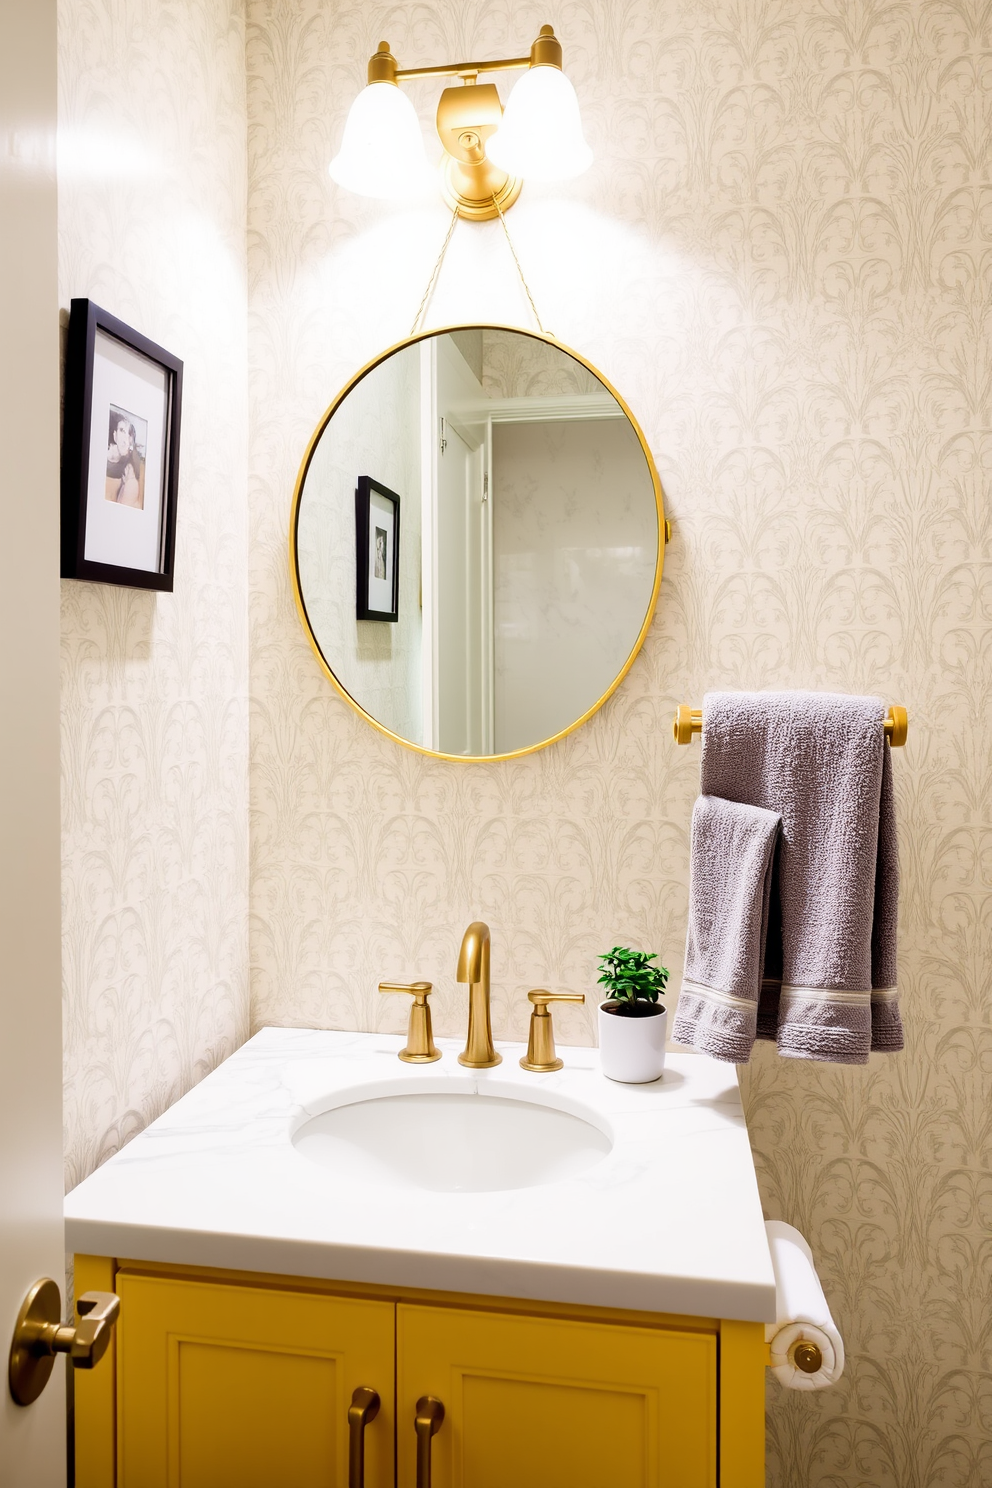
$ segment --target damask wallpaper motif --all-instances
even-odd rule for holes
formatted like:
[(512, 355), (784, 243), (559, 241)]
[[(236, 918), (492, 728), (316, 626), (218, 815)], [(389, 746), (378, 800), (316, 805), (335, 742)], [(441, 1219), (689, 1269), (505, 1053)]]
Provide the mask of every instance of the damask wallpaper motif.
[[(677, 980), (684, 933), (689, 812), (697, 783), (697, 752), (671, 745), (671, 709), (715, 686), (870, 690), (910, 708), (910, 744), (895, 760), (902, 833), (902, 986), (909, 1047), (860, 1071), (788, 1063), (763, 1046), (743, 1082), (767, 1214), (796, 1223), (810, 1237), (851, 1361), (840, 1387), (813, 1397), (769, 1389), (769, 1481), (778, 1488), (973, 1488), (992, 1481), (988, 1110), (990, 763), (990, 325), (992, 74), (988, 14), (975, 0), (719, 0), (562, 0), (549, 10), (529, 0), (443, 0), (414, 4), (248, 0), (251, 404), (252, 1021), (398, 1029), (403, 1010), (374, 992), (380, 975), (434, 979), (438, 1029), (458, 1033), (466, 1011), (452, 974), (461, 930), (477, 914), (493, 926), (496, 1033), (522, 1036), (528, 986), (585, 988), (590, 1004), (560, 1019), (562, 1042), (593, 1041), (594, 955), (619, 940), (661, 949)], [(508, 221), (544, 323), (598, 364), (629, 400), (657, 456), (675, 529), (656, 624), (626, 684), (590, 725), (547, 752), (498, 766), (454, 768), (405, 752), (366, 728), (324, 682), (294, 615), (286, 557), (290, 493), (301, 453), (324, 405), (358, 365), (408, 330), (448, 224), (440, 203), (387, 207), (338, 192), (325, 173), (368, 56), (385, 36), (403, 64), (521, 52), (548, 18), (561, 36), (597, 160), (590, 174), (561, 189), (528, 186)], [(529, 323), (500, 225), (458, 226), (428, 316), (432, 324), (477, 318)], [(437, 86), (411, 86), (428, 135)]]
[(62, 582), (63, 921), (66, 1179), (73, 1186), (242, 1042), (248, 1026), (247, 872), (247, 386), (246, 363), (244, 18), (237, 0), (63, 0), (59, 7), (59, 157), (60, 301), (65, 313), (73, 296), (88, 297), (178, 354), (185, 361), (175, 593), (161, 595), (75, 581)]

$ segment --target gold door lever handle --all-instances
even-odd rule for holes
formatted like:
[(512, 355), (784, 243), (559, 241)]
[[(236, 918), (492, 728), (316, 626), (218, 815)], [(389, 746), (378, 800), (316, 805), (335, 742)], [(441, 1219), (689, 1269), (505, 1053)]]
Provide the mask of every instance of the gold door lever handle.
[(84, 1293), (76, 1301), (81, 1321), (75, 1326), (61, 1323), (61, 1300), (57, 1284), (51, 1278), (43, 1278), (30, 1289), (19, 1312), (10, 1351), (8, 1373), (10, 1393), (17, 1404), (28, 1405), (38, 1398), (51, 1376), (56, 1353), (68, 1353), (75, 1368), (93, 1369), (107, 1350), (120, 1309), (120, 1299), (116, 1294), (96, 1291)]
[(426, 981), (403, 983), (383, 981), (378, 984), (379, 993), (406, 993), (413, 996), (408, 1027), (407, 1044), (397, 1055), (401, 1061), (413, 1063), (423, 1063), (434, 1062), (442, 1057), (433, 1040), (431, 1014), (427, 999), (432, 989), (432, 984)]
[(428, 1395), (420, 1398), (416, 1404), (415, 1426), (417, 1437), (417, 1461), (416, 1488), (431, 1488), (431, 1439), (439, 1430), (444, 1419), (445, 1411), (443, 1404), (438, 1398)]
[[(103, 1357), (111, 1340), (113, 1326), (120, 1313), (120, 1299), (116, 1294), (92, 1291), (82, 1294), (76, 1301), (81, 1320), (75, 1328), (58, 1328), (54, 1347), (56, 1352), (69, 1351), (74, 1367), (90, 1369)], [(71, 1335), (67, 1345), (61, 1341), (65, 1334)]]
[(372, 1387), (363, 1386), (355, 1388), (348, 1411), (349, 1439), (349, 1488), (364, 1488), (364, 1439), (365, 1427), (375, 1419), (380, 1409), (380, 1396)]
[(581, 993), (552, 993), (544, 989), (534, 989), (527, 994), (533, 1008), (530, 1021), (527, 1055), (519, 1061), (521, 1068), (533, 1072), (553, 1072), (563, 1067), (563, 1060), (556, 1055), (552, 1018), (548, 1005), (553, 1002), (584, 1003), (585, 995)]

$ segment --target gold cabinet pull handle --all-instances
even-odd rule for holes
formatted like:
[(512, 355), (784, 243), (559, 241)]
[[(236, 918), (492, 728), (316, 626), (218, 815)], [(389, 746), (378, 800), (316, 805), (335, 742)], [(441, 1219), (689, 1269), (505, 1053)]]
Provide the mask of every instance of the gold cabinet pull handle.
[(58, 1285), (50, 1278), (43, 1278), (34, 1284), (24, 1299), (16, 1322), (9, 1358), (8, 1374), (10, 1393), (19, 1405), (29, 1405), (41, 1395), (51, 1375), (56, 1354), (68, 1353), (75, 1368), (92, 1369), (104, 1355), (111, 1340), (112, 1330), (120, 1311), (120, 1299), (116, 1294), (97, 1291), (86, 1292), (76, 1300), (80, 1321), (76, 1327), (61, 1323), (61, 1300)]
[(381, 1403), (378, 1391), (368, 1386), (361, 1386), (354, 1390), (351, 1403), (348, 1410), (349, 1442), (349, 1488), (364, 1488), (364, 1455), (365, 1427), (377, 1417)]
[(556, 1055), (552, 1019), (548, 1005), (555, 1002), (584, 1003), (585, 995), (581, 993), (553, 993), (543, 989), (534, 989), (527, 994), (532, 1006), (527, 1053), (519, 1062), (522, 1069), (534, 1072), (553, 1072), (563, 1067), (563, 1060)]
[(416, 1488), (431, 1488), (431, 1439), (439, 1430), (444, 1419), (445, 1411), (443, 1404), (438, 1398), (428, 1395), (420, 1398), (416, 1404), (415, 1426), (417, 1437), (417, 1461)]
[(378, 984), (379, 993), (406, 993), (413, 996), (408, 1027), (407, 1044), (397, 1055), (401, 1061), (419, 1064), (433, 1062), (441, 1058), (441, 1053), (436, 1047), (433, 1040), (430, 1008), (427, 1000), (433, 985), (425, 981), (410, 983), (402, 983), (383, 981)]

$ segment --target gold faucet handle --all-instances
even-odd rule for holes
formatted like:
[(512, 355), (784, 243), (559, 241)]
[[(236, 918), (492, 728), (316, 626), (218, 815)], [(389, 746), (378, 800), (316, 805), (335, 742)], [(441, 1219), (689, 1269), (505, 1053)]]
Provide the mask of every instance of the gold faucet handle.
[(541, 989), (535, 989), (527, 993), (529, 1001), (537, 1008), (547, 1005), (552, 1002), (585, 1003), (585, 994), (579, 993), (554, 993)]
[(433, 984), (425, 981), (405, 983), (383, 981), (378, 984), (379, 993), (405, 993), (413, 995), (416, 1002), (423, 1003), (433, 989)]
[(432, 983), (425, 981), (405, 983), (383, 981), (378, 984), (379, 993), (405, 993), (413, 996), (414, 1001), (411, 1007), (406, 1047), (398, 1053), (401, 1061), (413, 1063), (428, 1063), (441, 1059), (441, 1053), (436, 1047), (433, 1040), (430, 1008), (427, 999), (432, 990)]
[(530, 1022), (527, 1055), (519, 1061), (521, 1068), (534, 1072), (553, 1072), (563, 1067), (563, 1062), (556, 1054), (554, 1040), (552, 1016), (549, 1010), (549, 1003), (585, 1003), (585, 995), (581, 993), (553, 993), (545, 989), (532, 989), (527, 995), (533, 1006)]

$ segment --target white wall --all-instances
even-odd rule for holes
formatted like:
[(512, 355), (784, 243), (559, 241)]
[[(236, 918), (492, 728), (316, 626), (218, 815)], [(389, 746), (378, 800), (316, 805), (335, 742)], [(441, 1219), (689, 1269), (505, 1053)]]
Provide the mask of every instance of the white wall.
[[(387, 359), (352, 389), (333, 416), (317, 446), (308, 471), (299, 524), (299, 559), (301, 583), (313, 629), (324, 656), (342, 686), (380, 723), (405, 738), (423, 740), (422, 679), (420, 397), (420, 350), (413, 346)], [(360, 474), (373, 477), (400, 497), (400, 544), (399, 621), (392, 622), (356, 620), (356, 563), (355, 490)]]
[(659, 533), (653, 485), (638, 439), (626, 418), (494, 424), (492, 477), (494, 598), (495, 740), (497, 753), (527, 747), (568, 727), (598, 701), (622, 668), (645, 619), (653, 586)]
[(239, 1045), (248, 1026), (246, 513), (245, 34), (240, 0), (59, 0), (59, 300), (65, 312), (72, 297), (89, 297), (184, 360), (175, 593), (159, 594), (67, 580), (62, 584), (62, 780), (66, 1177), (71, 1187)]

